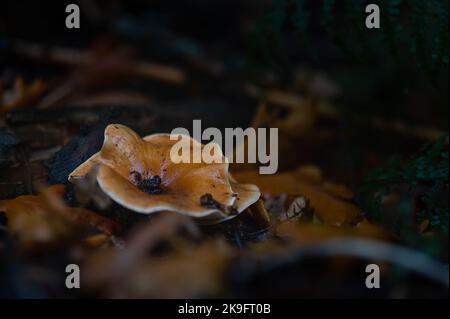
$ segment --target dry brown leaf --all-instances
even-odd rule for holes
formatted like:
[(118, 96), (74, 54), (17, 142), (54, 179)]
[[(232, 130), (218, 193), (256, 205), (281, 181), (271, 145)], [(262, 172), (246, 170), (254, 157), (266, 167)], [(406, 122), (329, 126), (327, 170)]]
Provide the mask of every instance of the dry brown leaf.
[(84, 242), (85, 242), (87, 246), (92, 248), (96, 248), (100, 247), (109, 242), (109, 238), (107, 235), (103, 234), (95, 234), (86, 238)]
[(318, 166), (314, 165), (302, 165), (297, 168), (295, 172), (301, 179), (313, 184), (321, 184), (323, 181), (322, 171), (321, 170)]
[(109, 235), (117, 232), (120, 227), (112, 221), (84, 208), (73, 208), (64, 206), (62, 198), (65, 192), (65, 185), (54, 185), (42, 190), (40, 195), (23, 195), (11, 200), (0, 200), (0, 212), (6, 213), (7, 221), (7, 229), (12, 235), (17, 237), (22, 247), (26, 250), (42, 245), (50, 246), (57, 245), (75, 236), (78, 230), (85, 228), (94, 228), (103, 233)]
[(113, 105), (142, 106), (150, 104), (151, 100), (148, 96), (137, 92), (129, 91), (106, 91), (100, 93), (86, 96), (82, 96), (78, 98), (74, 97), (69, 104), (83, 107), (102, 106), (109, 107)]
[[(209, 240), (200, 245), (196, 246), (183, 239), (180, 230), (190, 228), (192, 235), (196, 233), (195, 225), (188, 217), (174, 213), (158, 214), (134, 231), (127, 240), (126, 248), (121, 250), (111, 248), (93, 252), (84, 265), (83, 285), (91, 291), (99, 292), (102, 296), (117, 298), (147, 298), (151, 297), (170, 298), (194, 297), (204, 295), (212, 295), (219, 292), (224, 284), (224, 273), (230, 260), (234, 255), (234, 250), (221, 240)], [(162, 256), (153, 256), (148, 253), (161, 242), (174, 243), (173, 248)]]
[(387, 239), (387, 238), (383, 230), (374, 225), (370, 224), (367, 220), (363, 220), (362, 222), (354, 227), (334, 227), (325, 225), (303, 224), (292, 221), (285, 222), (279, 225), (276, 231), (278, 236), (286, 237), (297, 242), (304, 244), (313, 243), (319, 241), (340, 238), (355, 237), (362, 238), (383, 239)]
[(423, 234), (428, 227), (430, 223), (431, 222), (427, 219), (425, 220), (423, 220), (418, 226), (418, 232), (422, 234)]
[(355, 197), (353, 193), (350, 189), (343, 185), (334, 183), (332, 182), (324, 182), (323, 185), (323, 189), (327, 192), (337, 197), (348, 200), (350, 200)]
[(34, 81), (27, 85), (24, 81), (22, 77), (18, 76), (15, 80), (13, 86), (10, 91), (3, 88), (0, 92), (0, 111), (3, 112), (7, 112), (13, 109), (23, 107), (28, 105), (33, 102), (45, 92), (46, 86), (43, 81), (38, 79)]
[[(314, 126), (316, 122), (316, 108), (317, 101), (314, 99), (302, 97), (296, 94), (292, 94), (277, 90), (269, 90), (266, 94), (266, 99), (269, 104), (261, 103), (258, 108), (252, 123), (252, 127), (275, 127), (279, 128), (281, 132), (294, 137), (299, 137), (310, 131)], [(288, 112), (286, 116), (281, 116), (279, 110), (280, 108)]]
[(236, 172), (234, 175), (237, 179), (245, 183), (252, 183), (257, 185), (263, 194), (267, 194), (271, 196), (276, 196), (285, 193), (290, 195), (303, 196), (310, 200), (310, 205), (314, 210), (318, 218), (327, 224), (333, 226), (340, 226), (350, 224), (361, 215), (361, 210), (353, 204), (338, 198), (330, 194), (322, 187), (302, 180), (301, 176), (299, 176), (294, 172), (285, 172), (272, 175), (261, 175), (254, 171), (241, 172)]
[(131, 234), (127, 240), (126, 249), (122, 250), (113, 249), (113, 248), (96, 252), (91, 255), (86, 262), (85, 267), (86, 271), (83, 279), (89, 287), (97, 288), (102, 287), (113, 281), (118, 280), (129, 271), (130, 267), (136, 264), (146, 256), (147, 252), (160, 242), (174, 236), (181, 227), (189, 224), (188, 217), (181, 215), (167, 212), (167, 213), (154, 216), (150, 221), (139, 226)]
[(218, 295), (223, 290), (226, 283), (225, 273), (231, 259), (234, 256), (233, 249), (224, 242), (220, 240), (212, 240), (206, 242), (193, 250), (186, 250), (164, 258), (156, 259), (149, 259), (134, 270), (129, 278), (123, 282), (124, 285), (119, 293), (122, 297), (147, 298), (151, 297), (166, 298), (187, 298)]
[(288, 114), (286, 118), (278, 119), (274, 121), (269, 125), (272, 127), (278, 127), (281, 132), (286, 134), (292, 137), (304, 137), (306, 133), (310, 132), (314, 126), (316, 122), (316, 118), (314, 110), (314, 102), (307, 100), (299, 102), (298, 107), (293, 110)]

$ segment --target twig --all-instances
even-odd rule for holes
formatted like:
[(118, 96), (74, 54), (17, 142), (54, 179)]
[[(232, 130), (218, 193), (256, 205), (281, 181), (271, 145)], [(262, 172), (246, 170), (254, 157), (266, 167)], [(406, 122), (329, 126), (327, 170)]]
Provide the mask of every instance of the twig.
[[(448, 133), (445, 131), (429, 127), (413, 126), (398, 120), (389, 121), (382, 118), (372, 116), (370, 117), (358, 115), (351, 116), (351, 121), (357, 125), (366, 127), (367, 126), (382, 131), (391, 131), (401, 135), (406, 135), (425, 140), (434, 140)], [(246, 91), (249, 96), (260, 99), (265, 99), (271, 106), (291, 110), (297, 110), (304, 100), (300, 95), (279, 90), (271, 90), (264, 92), (253, 86), (248, 86)], [(337, 121), (341, 121), (341, 116), (338, 110), (332, 104), (326, 103), (318, 103), (315, 106), (318, 117), (328, 120)]]
[[(89, 53), (88, 51), (76, 50), (68, 48), (60, 48), (58, 47), (48, 48), (39, 44), (35, 44), (19, 41), (12, 45), (13, 51), (22, 56), (34, 60), (39, 60), (48, 61), (52, 63), (74, 66), (86, 66), (95, 62), (96, 57)], [(187, 80), (187, 74), (178, 68), (170, 66), (144, 61), (140, 61), (136, 62), (129, 62), (128, 71), (133, 75), (139, 76), (150, 79), (157, 80), (177, 85), (185, 84)]]
[(258, 270), (267, 271), (274, 269), (287, 263), (297, 262), (304, 258), (314, 256), (322, 257), (329, 256), (344, 255), (367, 259), (379, 260), (391, 263), (420, 274), (445, 286), (449, 287), (449, 270), (448, 265), (437, 261), (423, 254), (402, 246), (368, 239), (335, 239), (324, 241), (320, 243), (300, 247), (281, 256), (274, 257), (273, 255), (257, 256), (255, 257)]

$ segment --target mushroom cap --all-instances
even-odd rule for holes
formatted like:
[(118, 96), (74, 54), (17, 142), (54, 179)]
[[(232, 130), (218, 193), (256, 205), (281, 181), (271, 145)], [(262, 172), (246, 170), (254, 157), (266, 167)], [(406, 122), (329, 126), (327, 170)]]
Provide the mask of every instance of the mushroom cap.
[[(205, 146), (188, 136), (166, 134), (152, 134), (142, 138), (126, 126), (118, 124), (109, 124), (105, 130), (105, 137), (102, 149), (73, 171), (69, 176), (69, 181), (84, 177), (95, 165), (99, 165), (97, 180), (101, 189), (116, 202), (125, 207), (136, 212), (147, 214), (163, 211), (171, 211), (199, 218), (207, 223), (221, 221), (235, 216), (227, 208), (232, 207), (239, 213), (258, 200), (260, 193), (258, 188), (254, 185), (245, 185), (237, 183), (228, 173), (229, 166), (228, 161), (217, 144), (211, 144), (213, 151), (213, 163), (174, 163), (171, 159), (170, 153), (173, 146), (177, 143), (184, 145), (193, 153), (193, 149), (202, 150)], [(160, 188), (161, 192), (157, 194), (147, 193), (139, 186), (141, 181), (155, 178), (157, 175), (160, 179)], [(200, 199), (204, 194), (211, 194), (215, 202), (220, 204), (220, 208), (213, 206), (202, 206)]]

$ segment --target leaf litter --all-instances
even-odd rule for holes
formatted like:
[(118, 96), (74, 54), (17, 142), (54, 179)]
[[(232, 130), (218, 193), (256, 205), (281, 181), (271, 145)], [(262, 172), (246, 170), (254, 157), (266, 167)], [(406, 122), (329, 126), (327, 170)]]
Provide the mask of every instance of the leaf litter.
[[(1, 170), (0, 231), (0, 259), (4, 264), (11, 254), (18, 260), (19, 266), (37, 274), (44, 266), (46, 275), (25, 277), (30, 283), (45, 287), (53, 285), (61, 265), (76, 261), (83, 270), (81, 296), (116, 298), (166, 298), (282, 296), (295, 297), (327, 296), (328, 283), (316, 279), (325, 278), (332, 283), (345, 276), (353, 289), (351, 297), (372, 296), (362, 285), (361, 273), (367, 263), (379, 263), (393, 287), (415, 287), (414, 275), (429, 280), (423, 286), (448, 289), (448, 260), (439, 261), (407, 246), (404, 240), (371, 217), (356, 196), (358, 190), (329, 178), (329, 170), (322, 169), (321, 160), (334, 150), (329, 145), (336, 145), (336, 130), (342, 118), (331, 99), (341, 92), (338, 86), (319, 72), (299, 72), (293, 89), (280, 89), (281, 84), (268, 83), (258, 87), (234, 77), (223, 91), (214, 91), (208, 82), (216, 81), (203, 73), (207, 66), (218, 65), (214, 59), (182, 59), (175, 65), (137, 58), (129, 46), (98, 39), (91, 47), (83, 50), (55, 47), (47, 48), (48, 55), (39, 44), (16, 42), (14, 52), (38, 65), (42, 60), (56, 68), (67, 67), (63, 77), (25, 81), (20, 73), (8, 82), (0, 78), (0, 112), (6, 116), (1, 119), (0, 164), (8, 170)], [(212, 224), (199, 224), (195, 218), (163, 210), (151, 216), (139, 214), (112, 201), (97, 184), (98, 166), (81, 179), (67, 185), (68, 175), (102, 148), (104, 128), (109, 124), (121, 122), (132, 127), (141, 135), (165, 132), (202, 114), (210, 114), (211, 100), (199, 100), (194, 109), (187, 95), (233, 95), (229, 105), (238, 104), (231, 112), (228, 104), (213, 105), (220, 118), (211, 120), (210, 126), (223, 128), (238, 121), (235, 114), (239, 111), (253, 127), (279, 127), (281, 171), (273, 175), (261, 176), (252, 164), (230, 164), (231, 173), (236, 182), (257, 185), (262, 196), (232, 219)], [(136, 175), (138, 189), (159, 197), (162, 176), (154, 175), (146, 179)], [(436, 220), (427, 214), (416, 228), (421, 236), (435, 236)], [(209, 192), (197, 198), (196, 205), (223, 210), (229, 210)], [(393, 127), (403, 135), (409, 128), (380, 121), (370, 121), (377, 128)], [(224, 83), (236, 72), (231, 64), (215, 75)], [(44, 297), (65, 295), (60, 288), (41, 292)], [(418, 157), (413, 163), (418, 175), (423, 172), (422, 158)], [(345, 293), (346, 287), (334, 287), (335, 297)], [(436, 132), (420, 132), (418, 136), (436, 136)], [(134, 90), (140, 86), (150, 88), (149, 92)], [(398, 277), (399, 267), (409, 276)], [(38, 186), (43, 179), (51, 186)], [(367, 124), (365, 119), (358, 118), (356, 122)], [(178, 97), (178, 102), (165, 96)], [(178, 103), (185, 108), (172, 107)]]

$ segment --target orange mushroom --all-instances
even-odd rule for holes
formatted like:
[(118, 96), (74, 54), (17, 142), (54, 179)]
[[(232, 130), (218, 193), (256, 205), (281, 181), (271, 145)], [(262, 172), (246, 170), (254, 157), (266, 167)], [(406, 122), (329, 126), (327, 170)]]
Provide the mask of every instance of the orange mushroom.
[(195, 148), (202, 150), (205, 146), (187, 136), (182, 136), (181, 140), (171, 139), (171, 134), (154, 134), (142, 138), (128, 127), (118, 124), (111, 124), (106, 127), (104, 142), (101, 150), (73, 171), (69, 176), (69, 182), (84, 177), (95, 165), (99, 165), (97, 181), (101, 189), (117, 203), (135, 212), (147, 214), (163, 211), (172, 211), (198, 218), (205, 222), (212, 223), (222, 221), (233, 217), (258, 200), (260, 196), (259, 190), (255, 185), (239, 184), (229, 175), (227, 158), (222, 155), (219, 147), (215, 148), (214, 156), (221, 160), (210, 163), (175, 163), (171, 160), (170, 153), (172, 147), (177, 143), (189, 143), (188, 147), (191, 151)]

